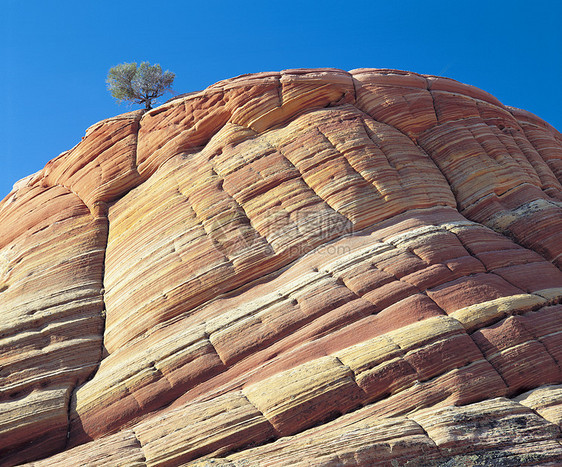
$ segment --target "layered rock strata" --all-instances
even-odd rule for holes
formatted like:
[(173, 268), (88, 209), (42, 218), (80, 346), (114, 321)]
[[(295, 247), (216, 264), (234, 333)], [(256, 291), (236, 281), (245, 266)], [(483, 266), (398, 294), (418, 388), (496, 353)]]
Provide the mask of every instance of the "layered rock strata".
[(403, 465), (500, 462), (506, 465), (554, 465), (562, 462), (560, 438), (562, 369), (562, 134), (532, 114), (505, 106), (485, 92), (449, 79), (391, 70), (352, 70), (298, 70), (242, 76), (184, 96), (148, 112), (135, 111), (94, 125), (78, 145), (23, 181), (0, 203), (0, 348), (0, 457), (3, 465), (186, 465)]

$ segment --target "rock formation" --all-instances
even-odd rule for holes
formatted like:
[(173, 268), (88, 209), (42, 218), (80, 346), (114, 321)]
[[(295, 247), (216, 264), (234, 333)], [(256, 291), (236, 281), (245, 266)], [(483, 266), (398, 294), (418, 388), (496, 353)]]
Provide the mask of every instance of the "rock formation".
[(532, 114), (505, 106), (487, 92), (449, 79), (391, 70), (361, 69), (348, 72), (324, 68), (247, 75), (217, 83), (203, 91), (182, 96), (148, 112), (136, 111), (100, 122), (89, 129), (80, 143), (19, 184), (0, 204), (0, 457), (3, 467), (29, 462), (36, 466), (103, 465), (367, 465), (553, 465), (562, 463), (560, 424), (562, 420), (562, 134)]

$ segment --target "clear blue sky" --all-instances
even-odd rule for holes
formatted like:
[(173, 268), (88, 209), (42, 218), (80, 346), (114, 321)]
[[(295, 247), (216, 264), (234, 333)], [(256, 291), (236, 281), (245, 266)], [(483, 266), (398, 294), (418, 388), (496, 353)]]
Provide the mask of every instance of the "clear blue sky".
[(175, 90), (179, 93), (200, 90), (217, 81), (244, 73), (308, 67), (333, 67), (348, 70), (361, 67), (390, 68), (447, 76), (485, 89), (506, 104), (531, 111), (562, 130), (562, 5), (553, 1), (432, 1), (315, 1), (175, 0), (147, 1), (99, 0), (84, 2), (73, 0), (0, 0), (0, 85), (3, 108), (0, 114), (0, 199), (6, 195), (15, 181), (42, 168), (46, 162), (79, 142), (87, 127), (102, 119), (137, 108), (117, 104), (106, 90), (105, 80), (109, 67), (123, 62), (150, 61), (176, 73)]

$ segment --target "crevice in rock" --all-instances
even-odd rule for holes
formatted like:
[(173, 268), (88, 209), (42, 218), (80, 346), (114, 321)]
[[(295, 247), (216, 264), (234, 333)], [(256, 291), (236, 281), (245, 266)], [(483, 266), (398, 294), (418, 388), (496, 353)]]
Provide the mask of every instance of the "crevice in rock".
[[(540, 159), (544, 164), (544, 166), (552, 176), (556, 182), (557, 180), (560, 185), (560, 182), (554, 173), (551, 168), (541, 155), (532, 144), (529, 138), (525, 134), (523, 126), (521, 126), (524, 138), (524, 140), (521, 135), (517, 135), (517, 137), (512, 136), (512, 139), (521, 153), (528, 161), (534, 172), (538, 178), (541, 185), (542, 191), (550, 198), (547, 192), (548, 188), (544, 187), (548, 184), (543, 178), (544, 175), (539, 171), (534, 158), (526, 154), (530, 151), (534, 151), (535, 157)], [(528, 143), (529, 147), (527, 148), (523, 146), (521, 139)]]
[(263, 413), (250, 399), (242, 392), (240, 392), (240, 395), (246, 400), (248, 404), (252, 406), (256, 411), (257, 412), (263, 416), (266, 421), (270, 424), (274, 432), (277, 434), (278, 438), (282, 436), (273, 425), (269, 419)]
[[(532, 251), (542, 257), (547, 262), (561, 269), (562, 266), (557, 266), (554, 262), (557, 258), (549, 258), (545, 253), (544, 248), (542, 248), (537, 244), (525, 239), (520, 238), (509, 229), (509, 225), (505, 228), (498, 226), (495, 221), (503, 216), (519, 212), (521, 213), (532, 204), (535, 200), (523, 204), (517, 208), (513, 209), (506, 209), (501, 212), (491, 216), (481, 225), (488, 228), (501, 235), (507, 238), (512, 242), (522, 248), (527, 250)], [(545, 201), (552, 204), (556, 207), (559, 206), (549, 201)], [(466, 216), (468, 220), (471, 217)]]
[(432, 100), (432, 105), (437, 123), (430, 128), (425, 131), (427, 131), (437, 126), (441, 123), (440, 120), (439, 113), (438, 113), (435, 101), (435, 97), (431, 89), (431, 88), (428, 77), (424, 76), (426, 83), (426, 88)]
[[(472, 126), (468, 125), (466, 129), (471, 136), (473, 140), (478, 146), (480, 150), (479, 155), (485, 156), (493, 163), (497, 166), (501, 168), (506, 168), (502, 161), (490, 154), (484, 147), (481, 141), (479, 136), (473, 130)], [(509, 155), (509, 153), (506, 148), (506, 153), (507, 151)]]
[(426, 150), (418, 143), (418, 139), (412, 137), (408, 135), (403, 131), (395, 126), (385, 122), (376, 119), (363, 109), (361, 107), (355, 106), (358, 111), (362, 113), (366, 117), (374, 121), (381, 124), (386, 125), (391, 128), (398, 132), (411, 141), (420, 152), (423, 155), (427, 156), (428, 160), (431, 160), (436, 169), (440, 172), (444, 179), (447, 183), (452, 194), (454, 199), (457, 201), (457, 211), (460, 211), (459, 205), (457, 199), (458, 198), (452, 186), (452, 182), (449, 178), (441, 168), (434, 160)]
[(69, 445), (71, 432), (72, 401), (77, 390), (89, 381), (93, 379), (97, 372), (106, 353), (104, 344), (105, 328), (106, 321), (105, 290), (104, 280), (105, 276), (105, 268), (109, 230), (109, 222), (106, 210), (105, 215), (102, 221), (104, 224), (104, 228), (102, 241), (105, 246), (102, 263), (101, 275), (101, 282), (100, 295), (102, 300), (101, 321), (100, 325), (101, 329), (101, 333), (99, 357), (97, 364), (86, 379), (80, 384), (76, 383), (71, 391), (68, 402), (68, 424), (65, 451)]
[(278, 99), (279, 101), (279, 108), (281, 108), (282, 107), (284, 103), (283, 90), (283, 84), (281, 81), (281, 76), (282, 78), (281, 74), (277, 79), (277, 87), (276, 85)]
[[(491, 270), (486, 273), (491, 274), (499, 279), (504, 281), (515, 288), (519, 290), (521, 294), (524, 294), (531, 293), (526, 290), (521, 288), (507, 278), (502, 276), (495, 271), (497, 270)], [(531, 263), (525, 263), (528, 264), (533, 264)]]
[(337, 209), (332, 206), (307, 182), (306, 172), (304, 172), (294, 164), (284, 151), (280, 147), (274, 146), (278, 153), (283, 156), (286, 161), (299, 173), (303, 182), (311, 191), (317, 197), (319, 201), (324, 203), (329, 206), (331, 210), (332, 210), (337, 214), (341, 216), (351, 223), (352, 221), (343, 214), (338, 211)]
[[(364, 181), (365, 185), (369, 187), (375, 191), (381, 199), (385, 199), (384, 194), (380, 192), (376, 185), (367, 179), (354, 165), (350, 160), (346, 153), (339, 150), (322, 129), (319, 125), (317, 130), (327, 144), (332, 148), (334, 152), (337, 156), (333, 159), (342, 159), (346, 161), (346, 162), (353, 171), (353, 173), (357, 175), (357, 177)], [(379, 148), (383, 154), (387, 159), (388, 163), (391, 167), (395, 169), (394, 165), (391, 162), (388, 157), (381, 148)], [(326, 162), (326, 160), (322, 160), (322, 164)], [(401, 181), (399, 178), (399, 183), (401, 187)], [(345, 186), (344, 189), (348, 189)]]
[[(211, 228), (208, 221), (213, 218), (205, 218), (203, 212), (195, 207), (190, 199), (189, 195), (182, 193), (179, 181), (176, 178), (177, 192), (184, 197), (189, 208), (197, 220), (199, 226), (213, 242), (214, 247), (222, 254), (234, 271), (236, 270), (235, 262), (228, 250), (220, 241), (220, 230), (225, 227), (221, 224), (218, 228)], [(240, 220), (243, 224), (249, 225), (255, 235), (253, 241), (257, 243), (262, 241), (264, 250), (270, 252), (270, 256), (275, 254), (274, 248), (264, 236), (253, 226), (245, 208), (233, 195), (224, 189), (224, 178), (217, 174), (213, 167), (213, 175), (217, 176), (219, 189), (225, 193), (236, 207), (236, 211), (240, 213), (244, 216), (244, 221)], [(173, 250), (179, 257), (180, 261), (184, 261), (180, 255), (174, 244)], [(212, 206), (207, 206), (205, 210), (210, 210), (214, 205)], [(223, 203), (223, 200), (218, 201)]]
[[(478, 344), (474, 339), (472, 333), (469, 333), (469, 335), (474, 344), (479, 350), (483, 356), (483, 359), (488, 362), (490, 366), (501, 379), (505, 386), (506, 396), (509, 394), (511, 389), (509, 384), (506, 380), (503, 375), (500, 371), (488, 358), (484, 353)], [(494, 323), (490, 323), (490, 325), (476, 330), (474, 332), (478, 331), (486, 327), (491, 327)]]
[(483, 351), (474, 339), (473, 334), (484, 329), (491, 328), (499, 323), (504, 322), (508, 319), (518, 315), (525, 315), (529, 313), (535, 312), (545, 307), (541, 305), (541, 306), (522, 312), (514, 310), (503, 316), (497, 319), (487, 323), (483, 326), (479, 327), (468, 334), (485, 359), (500, 377), (506, 386), (508, 395), (506, 397), (513, 399), (521, 394), (545, 385), (557, 383), (545, 382), (533, 388), (525, 387), (512, 391), (511, 387), (504, 377), (501, 371), (490, 360), (490, 358), (503, 352), (525, 344), (532, 341), (539, 343), (546, 352), (561, 370), (560, 364), (554, 356), (542, 342), (539, 338), (545, 336), (538, 336), (530, 330), (525, 327), (532, 337), (531, 340), (519, 343), (506, 348), (493, 354), (489, 357), (485, 355)]
[[(531, 123), (521, 122), (514, 116), (514, 119), (517, 121), (521, 128), (524, 136), (531, 146), (536, 152), (547, 167), (552, 171), (550, 166), (544, 157), (540, 149), (536, 146), (531, 138), (529, 138), (528, 132), (525, 127), (528, 126), (534, 126), (541, 129), (546, 133), (550, 134), (557, 142), (559, 138), (545, 127), (540, 127)], [(553, 174), (560, 184), (562, 184), (562, 179), (559, 178), (552, 172)], [(508, 111), (513, 114), (513, 112), (508, 107)]]
[(353, 87), (354, 98), (353, 101), (354, 105), (356, 103), (358, 98), (357, 85), (357, 81), (354, 76), (354, 75), (348, 72), (349, 76), (350, 76)]
[(405, 418), (416, 424), (426, 437), (432, 442), (435, 447), (435, 448), (443, 458), (446, 458), (447, 456), (444, 451), (442, 451), (440, 447), (437, 444), (431, 437), (424, 427), (418, 422), (414, 420), (406, 415)]
[[(562, 362), (558, 359), (556, 355), (554, 355), (544, 343), (541, 339), (547, 337), (552, 334), (539, 335), (531, 329), (526, 326), (524, 326), (527, 331), (532, 335), (533, 339), (541, 345), (545, 353), (547, 353), (556, 365), (560, 371), (560, 375), (562, 375)], [(552, 305), (548, 302), (539, 308), (531, 310), (527, 313), (533, 312), (537, 312)], [(562, 332), (560, 331), (556, 331), (555, 333)], [(547, 383), (550, 384), (555, 384), (553, 383)], [(521, 392), (526, 392), (525, 390)]]
[[(461, 237), (454, 232), (454, 231), (448, 229), (446, 230), (455, 236), (455, 237), (463, 247), (468, 254), (470, 256), (477, 260), (482, 266), (484, 270), (486, 273), (490, 273), (490, 271), (478, 256), (473, 252), (471, 248), (462, 241)], [(482, 225), (480, 224), (476, 224), (480, 227), (482, 227)]]
[[(363, 114), (360, 119), (366, 135), (369, 139), (381, 152), (385, 157), (388, 163), (388, 165), (398, 173), (400, 173), (395, 164), (390, 158), (388, 154), (384, 149), (384, 147), (379, 141), (375, 141), (372, 130), (368, 126), (365, 119), (365, 114)], [(399, 183), (401, 188), (403, 189), (402, 182), (401, 178), (399, 178)], [(376, 120), (370, 119), (374, 121)]]
[[(514, 233), (507, 229), (500, 229), (493, 225), (494, 215), (483, 223), (478, 222), (471, 216), (466, 216), (466, 211), (473, 206), (482, 201), (483, 197), (464, 208), (461, 207), (457, 200), (457, 211), (467, 219), (480, 225), (489, 228), (506, 237), (519, 246), (526, 249), (533, 251), (543, 257), (548, 262), (552, 263), (552, 260), (547, 257), (540, 249), (531, 248), (519, 239), (518, 239)], [(514, 187), (510, 188), (500, 195), (499, 196), (502, 196), (517, 188), (517, 187), (529, 183), (527, 182), (523, 182)], [(502, 212), (508, 213), (515, 211), (515, 209), (511, 210), (506, 209)], [(494, 193), (490, 193), (484, 197), (498, 196)], [(458, 196), (453, 189), (452, 191), (455, 197), (458, 201)], [(534, 201), (531, 201), (525, 204), (531, 204)], [(442, 172), (444, 176), (446, 175)]]
[(67, 450), (69, 443), (70, 439), (71, 421), (71, 416), (72, 400), (75, 393), (78, 387), (78, 380), (69, 391), (69, 395), (67, 405), (67, 430), (64, 448), (63, 448), (61, 452)]

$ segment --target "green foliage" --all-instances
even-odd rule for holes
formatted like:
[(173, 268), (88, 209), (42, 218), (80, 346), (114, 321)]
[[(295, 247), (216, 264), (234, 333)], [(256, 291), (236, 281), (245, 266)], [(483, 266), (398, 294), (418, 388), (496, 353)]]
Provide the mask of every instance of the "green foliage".
[(149, 62), (142, 62), (138, 67), (136, 62), (131, 63), (124, 63), (111, 68), (108, 73), (107, 84), (112, 96), (121, 102), (126, 101), (139, 104), (145, 104), (146, 109), (152, 109), (152, 100), (161, 96), (167, 91), (172, 92), (172, 85), (176, 74), (169, 71), (162, 72), (161, 66), (157, 64), (151, 66)]

